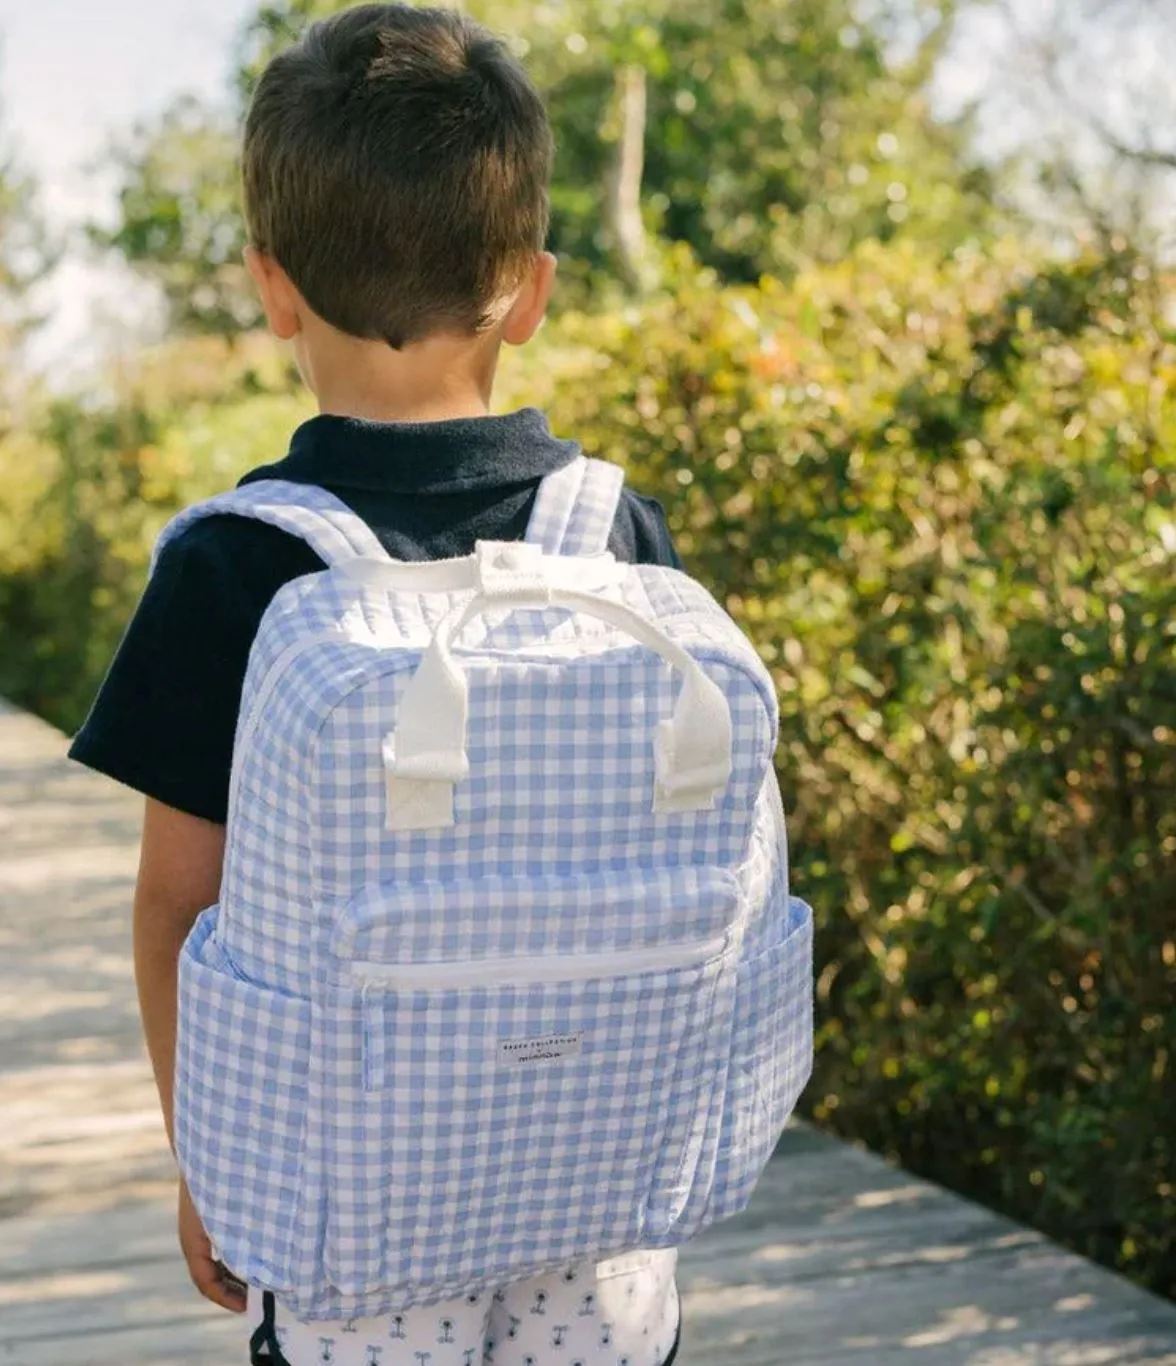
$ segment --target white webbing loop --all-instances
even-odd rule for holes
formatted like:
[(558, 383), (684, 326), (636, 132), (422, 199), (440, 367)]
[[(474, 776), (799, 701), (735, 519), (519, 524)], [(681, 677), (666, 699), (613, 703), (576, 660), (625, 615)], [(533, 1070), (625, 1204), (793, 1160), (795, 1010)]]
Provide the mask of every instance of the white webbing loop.
[(454, 823), (453, 796), (455, 785), (469, 774), (465, 749), (469, 691), (464, 676), (452, 667), (452, 661), (438, 652), (434, 643), (424, 654), (401, 702), (397, 728), (383, 740), (383, 757), (386, 779), (386, 825), (389, 830), (401, 831), (446, 828)]

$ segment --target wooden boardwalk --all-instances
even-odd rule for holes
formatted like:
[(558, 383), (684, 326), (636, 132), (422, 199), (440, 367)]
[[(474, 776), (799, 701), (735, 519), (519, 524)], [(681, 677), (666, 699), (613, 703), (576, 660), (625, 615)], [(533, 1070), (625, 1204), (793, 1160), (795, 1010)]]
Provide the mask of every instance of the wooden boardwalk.
[[(138, 800), (64, 762), (61, 736), (0, 703), (0, 1366), (233, 1366), (244, 1361), (241, 1321), (204, 1305), (188, 1287), (172, 1229), (173, 1175), (137, 1026), (130, 964), (129, 905), (139, 810)], [(853, 1150), (801, 1128), (788, 1135), (748, 1214), (704, 1236), (683, 1258), (686, 1341), (681, 1366), (1119, 1366), (1176, 1366), (1176, 1309), (998, 1217)]]

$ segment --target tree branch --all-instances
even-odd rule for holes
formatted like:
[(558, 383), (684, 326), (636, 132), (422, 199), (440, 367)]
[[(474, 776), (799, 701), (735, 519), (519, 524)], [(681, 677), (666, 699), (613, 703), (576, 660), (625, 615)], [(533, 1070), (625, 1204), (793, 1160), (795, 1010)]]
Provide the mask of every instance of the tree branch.
[(647, 114), (646, 72), (642, 66), (626, 64), (617, 70), (615, 84), (619, 130), (616, 154), (609, 176), (606, 204), (607, 226), (615, 247), (618, 270), (626, 285), (635, 290), (644, 286), (648, 252), (641, 210), (641, 190), (644, 171), (644, 150)]
[(1023, 49), (1033, 54), (1042, 77), (1054, 98), (1073, 117), (1083, 124), (1106, 149), (1122, 161), (1163, 170), (1176, 170), (1176, 147), (1169, 148), (1133, 144), (1120, 136), (1100, 117), (1075, 96), (1062, 78), (1059, 68), (1061, 63), (1056, 43), (1032, 36), (1020, 21), (1016, 8), (1009, 0), (1004, 0), (1000, 7), (1006, 23)]

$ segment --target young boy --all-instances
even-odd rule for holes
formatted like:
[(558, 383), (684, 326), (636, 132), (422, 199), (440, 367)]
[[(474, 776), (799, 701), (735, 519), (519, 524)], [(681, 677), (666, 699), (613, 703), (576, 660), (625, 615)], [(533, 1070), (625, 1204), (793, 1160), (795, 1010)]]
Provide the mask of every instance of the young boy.
[[(576, 445), (554, 438), (537, 410), (488, 415), (500, 346), (528, 342), (544, 317), (556, 263), (544, 250), (552, 140), (542, 103), (503, 45), (457, 13), (378, 4), (357, 7), (319, 25), (272, 62), (260, 81), (245, 132), (244, 173), (250, 268), (273, 333), (291, 346), (321, 413), (296, 431), (287, 457), (248, 476), (324, 486), (352, 508), (398, 561), (468, 556), (478, 541), (521, 538), (541, 479), (578, 457)], [(284, 583), (323, 568), (312, 549), (278, 528), (223, 514), (198, 522), (167, 545), (71, 755), (145, 794), (147, 800), (134, 913), (135, 965), (144, 1029), (171, 1138), (178, 953), (199, 912), (219, 898), (233, 740), (249, 652), (265, 608)], [(383, 1320), (299, 1324), (267, 1292), (260, 1303), (217, 1259), (187, 1190), (180, 1185), (178, 1235), (193, 1281), (213, 1303), (249, 1316), (255, 1360), (299, 1366), (481, 1366), (572, 1366), (664, 1366), (674, 1355), (679, 1315), (672, 1253), (645, 1253), (509, 1287), (491, 1298), (413, 1307)], [(658, 505), (625, 493), (609, 547), (620, 560), (677, 564)]]

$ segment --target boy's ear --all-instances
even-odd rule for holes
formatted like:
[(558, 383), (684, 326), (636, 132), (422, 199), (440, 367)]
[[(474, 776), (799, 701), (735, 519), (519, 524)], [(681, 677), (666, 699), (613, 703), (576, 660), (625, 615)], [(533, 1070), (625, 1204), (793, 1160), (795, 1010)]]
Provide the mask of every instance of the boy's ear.
[(279, 340), (290, 341), (301, 331), (300, 300), (297, 291), (281, 266), (271, 257), (249, 245), (244, 251), (244, 263), (256, 286), (269, 327)]
[(538, 253), (503, 324), (502, 339), (510, 345), (522, 345), (533, 337), (543, 320), (553, 289), (557, 266), (556, 257), (548, 252)]

